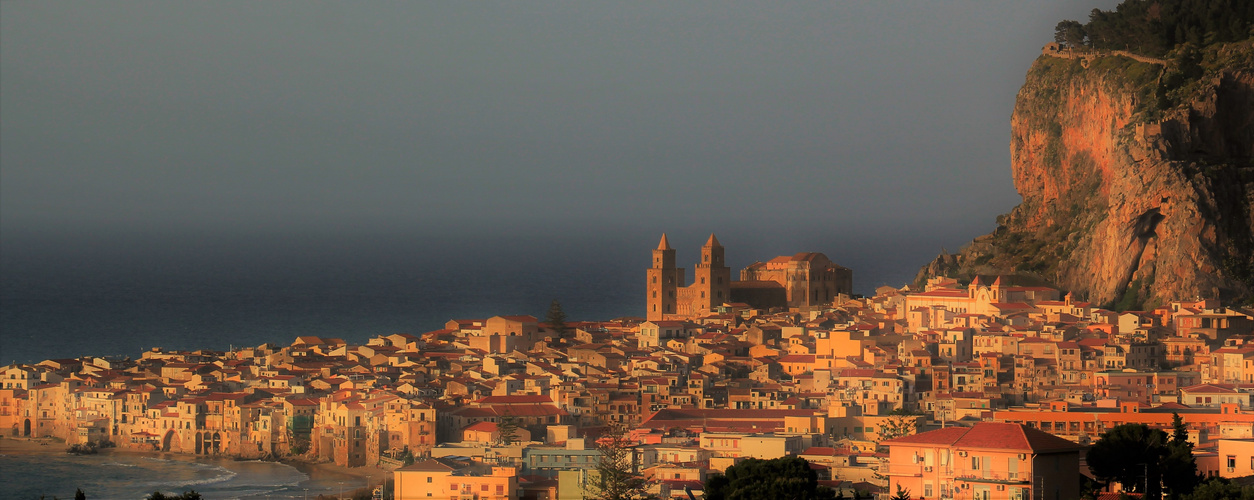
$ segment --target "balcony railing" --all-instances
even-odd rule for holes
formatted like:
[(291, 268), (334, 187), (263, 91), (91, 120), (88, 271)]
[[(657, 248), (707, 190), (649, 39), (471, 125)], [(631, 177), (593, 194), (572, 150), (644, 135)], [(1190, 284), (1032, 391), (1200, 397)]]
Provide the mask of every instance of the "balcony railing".
[(887, 464), (880, 467), (880, 473), (890, 476), (907, 476), (920, 477), (934, 474), (946, 477), (952, 477), (957, 481), (1005, 484), (1030, 484), (1032, 480), (1031, 474), (1026, 472), (1014, 472), (1002, 470), (961, 470), (956, 473), (950, 465), (943, 466), (939, 465), (931, 466), (920, 464)]
[(947, 475), (952, 473), (952, 469), (948, 466), (931, 466), (920, 464), (888, 464), (881, 467), (881, 471), (886, 475), (893, 476), (920, 476), (924, 474), (930, 474), (937, 473), (943, 475)]
[(963, 471), (953, 479), (957, 481), (984, 483), (1017, 484), (1032, 484), (1032, 474), (1025, 472), (1017, 472), (990, 470), (978, 470), (976, 471)]

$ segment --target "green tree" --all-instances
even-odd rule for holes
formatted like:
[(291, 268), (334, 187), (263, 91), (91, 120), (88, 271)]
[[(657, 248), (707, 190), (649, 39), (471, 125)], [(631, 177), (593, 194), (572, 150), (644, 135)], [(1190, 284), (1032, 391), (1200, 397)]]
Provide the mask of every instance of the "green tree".
[(567, 318), (559, 301), (554, 299), (551, 304), (546, 316), (546, 322), (549, 326), (557, 335), (559, 339), (564, 339), (570, 330), (566, 324)]
[(1183, 419), (1178, 413), (1173, 413), (1172, 426), (1173, 430), (1171, 439), (1167, 444), (1167, 455), (1163, 458), (1162, 467), (1163, 474), (1162, 481), (1169, 498), (1175, 499), (1193, 492), (1196, 487), (1201, 481), (1193, 451), (1193, 444), (1188, 441), (1188, 431)]
[(741, 463), (727, 468), (724, 474), (711, 475), (705, 484), (706, 500), (792, 500), (835, 499), (836, 495), (832, 489), (818, 485), (816, 472), (810, 468), (809, 462), (799, 457), (790, 456), (771, 460), (748, 459)]
[(1201, 484), (1194, 489), (1192, 493), (1180, 497), (1181, 500), (1254, 500), (1254, 486), (1242, 486), (1233, 484), (1228, 480), (1223, 478), (1215, 477)]
[(516, 418), (507, 411), (500, 419), (498, 426), (499, 440), (505, 445), (511, 445), (518, 442), (518, 432), (519, 426)]
[(878, 432), (881, 442), (896, 438), (914, 434), (917, 430), (917, 416), (910, 412), (902, 410), (894, 410), (890, 417), (882, 422), (879, 426)]
[(590, 474), (585, 489), (585, 498), (600, 500), (631, 500), (647, 498), (644, 479), (635, 473), (639, 463), (625, 425), (618, 423), (611, 423), (606, 428), (596, 446), (600, 454), (593, 474)]
[(911, 500), (910, 490), (904, 488), (898, 483), (896, 490), (896, 492), (894, 496), (889, 499), (891, 500)]
[(1162, 459), (1170, 453), (1167, 447), (1168, 438), (1166, 433), (1160, 430), (1150, 428), (1144, 424), (1123, 424), (1104, 432), (1087, 453), (1086, 460), (1097, 479), (1107, 483), (1118, 480), (1128, 491), (1144, 493), (1146, 498), (1155, 499), (1161, 498), (1160, 480)]
[(1083, 46), (1086, 35), (1084, 25), (1074, 20), (1064, 20), (1057, 24), (1055, 30), (1055, 42), (1070, 48), (1078, 48)]

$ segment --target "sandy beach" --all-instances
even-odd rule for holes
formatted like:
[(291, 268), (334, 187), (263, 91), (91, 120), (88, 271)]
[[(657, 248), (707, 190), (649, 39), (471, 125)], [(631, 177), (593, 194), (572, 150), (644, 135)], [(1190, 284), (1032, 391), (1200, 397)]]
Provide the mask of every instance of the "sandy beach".
[(360, 486), (366, 484), (365, 480), (369, 480), (369, 485), (374, 486), (381, 484), (384, 478), (391, 479), (392, 473), (378, 467), (356, 467), (352, 468), (339, 466), (332, 463), (314, 463), (292, 460), (283, 460), (282, 463), (289, 465), (310, 476), (311, 480), (343, 480)]
[[(297, 460), (286, 459), (280, 462), (298, 470), (309, 478), (306, 484), (313, 490), (330, 490), (335, 493), (342, 486), (346, 498), (361, 489), (378, 486), (386, 479), (391, 479), (391, 473), (378, 467), (359, 467), (353, 468), (338, 466), (332, 463), (313, 463)], [(38, 439), (3, 437), (0, 441), (0, 455), (15, 456), (42, 456), (65, 455), (66, 444), (60, 440), (49, 438)], [(122, 455), (144, 456), (168, 459), (171, 455), (188, 458), (197, 458), (191, 455), (176, 454), (121, 448), (107, 448), (100, 451), (99, 456)]]
[(66, 445), (61, 441), (49, 438), (36, 439), (8, 437), (4, 437), (0, 439), (0, 454), (13, 455), (48, 454), (65, 454)]

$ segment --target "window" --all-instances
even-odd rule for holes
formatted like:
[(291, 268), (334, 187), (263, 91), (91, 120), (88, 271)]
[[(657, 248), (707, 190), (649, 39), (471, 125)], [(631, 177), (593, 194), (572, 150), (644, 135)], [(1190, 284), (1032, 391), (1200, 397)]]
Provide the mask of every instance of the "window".
[(431, 483), (433, 482), (433, 478), (431, 477), (427, 477), (426, 480), (427, 483)]
[(972, 462), (971, 469), (976, 470), (980, 469), (980, 462), (979, 457), (972, 456), (971, 458)]

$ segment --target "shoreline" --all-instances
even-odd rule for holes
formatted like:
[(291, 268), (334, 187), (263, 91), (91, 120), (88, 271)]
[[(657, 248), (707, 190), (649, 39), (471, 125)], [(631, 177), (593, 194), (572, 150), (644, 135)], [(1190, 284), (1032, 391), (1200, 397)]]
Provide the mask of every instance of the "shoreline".
[[(292, 467), (307, 477), (304, 483), (326, 485), (344, 483), (346, 491), (368, 487), (379, 486), (384, 481), (391, 478), (392, 473), (377, 466), (363, 467), (342, 467), (329, 462), (313, 462), (290, 457), (286, 457), (278, 460), (267, 461)], [(58, 439), (49, 437), (33, 438), (4, 436), (0, 438), (0, 455), (19, 456), (57, 456), (68, 455), (65, 451), (68, 445)], [(106, 457), (114, 455), (141, 456), (163, 458), (178, 458), (193, 461), (204, 459), (247, 462), (262, 460), (250, 459), (239, 459), (229, 456), (197, 455), (122, 448), (104, 448), (93, 456)]]

